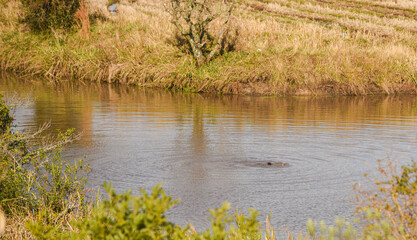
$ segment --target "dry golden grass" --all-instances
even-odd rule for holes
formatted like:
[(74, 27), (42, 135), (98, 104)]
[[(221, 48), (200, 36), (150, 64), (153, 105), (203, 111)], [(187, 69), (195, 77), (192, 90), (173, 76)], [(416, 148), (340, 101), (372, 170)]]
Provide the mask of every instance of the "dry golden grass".
[(0, 237), (3, 236), (4, 232), (5, 232), (6, 220), (4, 213), (0, 210)]
[[(254, 94), (295, 94), (299, 95), (324, 94), (346, 94), (353, 95), (383, 93), (387, 94), (402, 93), (416, 93), (417, 77), (417, 20), (417, 2), (404, 0), (392, 1), (347, 1), (325, 0), (289, 1), (283, 0), (259, 1), (250, 0), (244, 1), (236, 8), (231, 24), (229, 34), (237, 38), (233, 42), (233, 51), (226, 52), (206, 66), (196, 68), (190, 55), (176, 47), (174, 43), (175, 27), (171, 24), (169, 15), (164, 9), (164, 0), (148, 1), (143, 0), (131, 1), (123, 0), (119, 2), (116, 16), (108, 13), (106, 0), (87, 0), (88, 12), (97, 17), (91, 29), (91, 39), (87, 41), (75, 36), (57, 33), (46, 42), (42, 37), (27, 34), (11, 12), (18, 10), (16, 2), (11, 1), (0, 11), (0, 26), (2, 30), (0, 41), (0, 68), (30, 74), (44, 75), (51, 79), (72, 78), (97, 81), (114, 82), (181, 89), (187, 91)], [(220, 26), (218, 21), (213, 23), (210, 29), (213, 33), (219, 30)]]
[[(0, 231), (0, 238), (2, 235), (5, 239), (21, 240), (36, 239), (33, 235), (31, 231), (27, 227), (28, 223), (35, 222), (41, 223), (43, 219), (39, 216), (32, 215), (29, 210), (26, 214), (18, 214), (10, 216), (7, 219), (6, 224), (3, 229), (5, 234), (1, 235)], [(81, 217), (74, 213), (67, 213), (64, 218), (56, 222), (54, 226), (56, 226), (67, 231), (73, 231), (77, 229), (72, 225), (72, 221), (75, 221)], [(0, 219), (0, 224), (3, 219)]]
[(29, 239), (34, 239), (32, 235), (29, 230), (26, 229), (25, 224), (27, 221), (31, 220), (31, 218), (26, 216), (24, 217), (15, 217), (8, 219), (8, 220), (3, 237), (6, 239), (24, 240)]
[(80, 7), (76, 13), (75, 14), (76, 21), (78, 28), (80, 28), (81, 35), (87, 38), (88, 41), (90, 34), (90, 24), (88, 10), (85, 1), (81, 0), (80, 3)]

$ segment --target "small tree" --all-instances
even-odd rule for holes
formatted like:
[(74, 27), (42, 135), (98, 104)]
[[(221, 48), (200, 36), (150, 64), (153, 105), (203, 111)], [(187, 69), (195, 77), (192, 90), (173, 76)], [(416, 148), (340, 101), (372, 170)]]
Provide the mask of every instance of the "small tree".
[[(166, 8), (172, 18), (172, 22), (176, 27), (180, 34), (186, 41), (189, 46), (197, 65), (200, 66), (210, 61), (220, 49), (234, 8), (234, 2), (230, 1), (228, 2), (220, 0), (168, 0), (171, 1), (167, 4)], [(225, 18), (221, 23), (221, 28), (218, 33), (217, 38), (213, 38), (208, 31), (209, 24), (214, 20), (222, 15)]]

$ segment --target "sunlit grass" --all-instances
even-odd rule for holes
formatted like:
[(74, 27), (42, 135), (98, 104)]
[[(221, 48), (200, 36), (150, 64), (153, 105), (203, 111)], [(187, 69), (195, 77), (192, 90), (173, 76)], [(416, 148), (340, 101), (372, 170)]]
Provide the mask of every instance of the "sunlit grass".
[[(107, 0), (90, 0), (86, 2), (93, 18), (89, 40), (79, 34), (56, 31), (49, 35), (33, 35), (18, 20), (21, 15), (18, 2), (12, 1), (4, 2), (0, 12), (0, 68), (32, 75), (42, 75), (54, 80), (66, 78), (104, 82), (112, 82), (179, 89), (184, 91), (256, 94), (292, 94), (301, 95), (340, 94), (355, 95), (375, 93), (416, 93), (417, 45), (416, 41), (417, 23), (416, 3), (412, 1), (337, 1), (330, 3), (312, 0), (306, 1), (244, 1), (236, 9), (230, 28), (236, 39), (233, 51), (226, 52), (204, 67), (196, 68), (191, 56), (174, 45), (175, 29), (164, 9), (162, 1), (120, 1), (117, 16), (111, 16), (106, 10)], [(210, 30), (215, 32), (220, 26), (215, 21)]]

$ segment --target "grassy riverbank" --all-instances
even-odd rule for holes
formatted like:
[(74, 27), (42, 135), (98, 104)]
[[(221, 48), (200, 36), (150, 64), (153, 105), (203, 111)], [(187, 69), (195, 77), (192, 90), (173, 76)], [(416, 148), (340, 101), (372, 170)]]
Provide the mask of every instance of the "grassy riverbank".
[[(416, 93), (417, 77), (417, 3), (411, 0), (385, 1), (333, 1), (310, 0), (302, 1), (273, 0), (269, 1), (243, 1), (236, 7), (232, 19), (228, 39), (234, 51), (226, 51), (208, 64), (197, 68), (191, 55), (178, 48), (174, 43), (175, 28), (170, 22), (170, 15), (165, 12), (162, 1), (120, 1), (117, 15), (112, 16), (106, 11), (107, 0), (91, 0), (87, 2), (92, 21), (91, 32), (88, 39), (77, 33), (55, 31), (51, 34), (33, 34), (19, 20), (23, 15), (20, 2), (1, 0), (0, 5), (0, 70), (19, 72), (25, 75), (40, 75), (54, 80), (73, 79), (84, 81), (114, 82), (197, 92), (245, 94), (292, 94), (299, 95), (342, 94), (346, 95), (375, 94)], [(219, 24), (214, 23), (211, 30), (218, 30)]]

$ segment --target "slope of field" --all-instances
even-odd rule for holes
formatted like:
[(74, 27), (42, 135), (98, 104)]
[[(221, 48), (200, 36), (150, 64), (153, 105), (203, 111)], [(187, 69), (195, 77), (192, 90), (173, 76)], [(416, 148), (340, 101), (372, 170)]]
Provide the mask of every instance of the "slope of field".
[[(304, 0), (292, 1), (284, 0), (242, 1), (237, 4), (228, 32), (229, 51), (225, 51), (213, 61), (203, 67), (197, 68), (191, 55), (177, 45), (174, 37), (176, 29), (170, 22), (170, 16), (165, 10), (163, 1), (132, 0), (119, 2), (116, 15), (112, 16), (107, 10), (108, 0), (89, 0), (87, 4), (93, 21), (89, 39), (80, 35), (54, 31), (52, 35), (35, 35), (17, 20), (22, 16), (19, 3), (12, 1), (2, 3), (0, 10), (0, 69), (16, 71), (30, 75), (42, 75), (55, 80), (70, 78), (98, 81), (123, 83), (177, 89), (185, 91), (248, 94), (292, 94), (299, 95), (332, 94), (343, 95), (408, 93), (415, 94), (417, 82), (417, 2), (410, 0), (387, 1), (359, 0)], [(218, 20), (211, 25), (210, 31), (217, 32), (220, 27)]]

